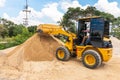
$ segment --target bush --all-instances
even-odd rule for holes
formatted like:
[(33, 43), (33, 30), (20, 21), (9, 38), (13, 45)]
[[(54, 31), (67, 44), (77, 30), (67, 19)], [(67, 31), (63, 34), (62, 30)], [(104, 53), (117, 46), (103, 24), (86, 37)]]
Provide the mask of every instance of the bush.
[(0, 50), (7, 48), (14, 46), (16, 46), (12, 43), (1, 43), (0, 46)]
[(13, 37), (13, 43), (16, 45), (18, 45), (22, 43), (27, 40), (31, 35), (32, 37), (32, 33), (31, 33), (25, 28), (24, 27), (22, 34), (18, 34), (17, 36)]
[(7, 42), (9, 43), (6, 43), (0, 44), (0, 49), (3, 49), (15, 46), (21, 44), (26, 41), (29, 37), (31, 37), (34, 33), (29, 32), (27, 28), (23, 28), (22, 33), (17, 35), (17, 36), (11, 38), (13, 39)]
[(120, 39), (120, 27), (116, 27), (118, 28), (113, 28), (111, 34), (115, 37), (119, 39)]

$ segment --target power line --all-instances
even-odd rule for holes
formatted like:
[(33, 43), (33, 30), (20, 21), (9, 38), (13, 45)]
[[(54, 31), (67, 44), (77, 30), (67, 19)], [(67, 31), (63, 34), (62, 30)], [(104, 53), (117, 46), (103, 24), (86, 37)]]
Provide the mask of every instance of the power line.
[(26, 0), (26, 4), (24, 9), (23, 12), (25, 12), (25, 18), (22, 19), (24, 19), (23, 24), (26, 26), (28, 26), (28, 13), (32, 12), (29, 10), (28, 9), (28, 1)]

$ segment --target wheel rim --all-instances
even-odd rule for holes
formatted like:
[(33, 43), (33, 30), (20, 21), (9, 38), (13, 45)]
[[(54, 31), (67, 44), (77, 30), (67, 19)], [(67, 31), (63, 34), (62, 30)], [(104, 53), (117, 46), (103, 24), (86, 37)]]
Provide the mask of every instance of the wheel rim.
[(90, 54), (89, 54), (85, 56), (85, 60), (86, 64), (90, 65), (94, 65), (96, 62), (96, 60), (94, 56)]
[(63, 59), (65, 54), (64, 55), (64, 51), (62, 50), (58, 50), (58, 58)]

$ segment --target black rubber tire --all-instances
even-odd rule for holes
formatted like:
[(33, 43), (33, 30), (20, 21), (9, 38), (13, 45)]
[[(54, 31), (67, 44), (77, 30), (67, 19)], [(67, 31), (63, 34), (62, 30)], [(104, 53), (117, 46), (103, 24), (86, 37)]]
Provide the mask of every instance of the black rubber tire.
[[(102, 61), (100, 54), (94, 50), (88, 50), (84, 52), (82, 56), (82, 62), (85, 67), (92, 69), (99, 67), (101, 65)], [(87, 64), (85, 60), (85, 56), (88, 56), (86, 55), (90, 55), (94, 56), (95, 60), (95, 64), (91, 65)]]
[[(61, 47), (57, 48), (56, 53), (56, 57), (57, 59), (62, 61), (66, 61), (70, 59), (70, 54), (69, 50), (65, 47), (63, 46), (59, 46)], [(64, 57), (62, 58), (61, 59), (58, 55), (58, 51), (61, 50), (64, 52)]]

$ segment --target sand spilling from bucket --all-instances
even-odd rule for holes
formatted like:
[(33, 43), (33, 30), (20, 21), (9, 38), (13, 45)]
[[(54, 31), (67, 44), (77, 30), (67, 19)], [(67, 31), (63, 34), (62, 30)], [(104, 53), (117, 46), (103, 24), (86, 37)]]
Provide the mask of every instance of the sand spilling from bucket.
[(22, 64), (24, 60), (29, 61), (50, 61), (54, 59), (55, 57), (54, 58), (55, 52), (57, 47), (61, 45), (61, 43), (60, 43), (54, 38), (53, 37), (53, 36), (48, 35), (44, 36), (36, 34), (35, 34), (25, 42), (22, 44), (18, 46), (10, 52), (7, 54), (7, 57), (6, 64), (12, 66), (17, 67), (21, 67)]

